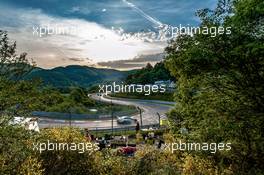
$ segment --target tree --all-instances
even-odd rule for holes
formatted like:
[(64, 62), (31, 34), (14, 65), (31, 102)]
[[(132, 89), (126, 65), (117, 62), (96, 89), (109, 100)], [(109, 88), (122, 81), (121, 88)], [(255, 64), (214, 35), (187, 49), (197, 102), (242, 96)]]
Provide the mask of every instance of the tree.
[(135, 84), (152, 84), (156, 81), (163, 80), (174, 80), (174, 77), (171, 76), (169, 71), (166, 69), (163, 61), (162, 61), (158, 63), (153, 67), (149, 62), (145, 67), (141, 69), (136, 71), (128, 76), (126, 79), (126, 83)]
[(149, 63), (148, 62), (145, 68), (146, 70), (150, 70), (153, 69), (153, 66)]
[(71, 90), (70, 95), (70, 99), (72, 99), (75, 103), (79, 103), (85, 105), (86, 107), (90, 107), (95, 105), (95, 102), (89, 98), (87, 94), (82, 90), (84, 89), (79, 88), (75, 88)]
[[(4, 122), (4, 123), (11, 119), (15, 116), (25, 116), (31, 108), (32, 100), (35, 100), (37, 82), (33, 81), (29, 82), (25, 81), (19, 81), (28, 73), (34, 68), (34, 61), (29, 61), (26, 57), (27, 53), (23, 53), (20, 55), (16, 55), (16, 42), (10, 44), (7, 34), (7, 32), (0, 30), (0, 111), (1, 119), (0, 124)], [(4, 118), (7, 119), (7, 120), (2, 119)]]
[[(198, 11), (198, 15), (202, 21), (200, 27), (231, 27), (232, 31), (231, 35), (225, 34), (214, 37), (202, 34), (196, 34), (193, 36), (181, 35), (166, 48), (167, 56), (166, 61), (166, 65), (178, 81), (178, 87), (176, 98), (177, 103), (176, 107), (170, 114), (170, 119), (174, 124), (175, 130), (181, 138), (199, 142), (232, 142), (232, 148), (231, 153), (223, 152), (218, 152), (214, 157), (221, 172), (226, 167), (231, 166), (234, 172), (242, 174), (255, 174), (261, 171), (261, 158), (264, 152), (262, 145), (264, 144), (263, 136), (264, 120), (264, 43), (263, 45), (264, 35), (263, 29), (264, 23), (264, 2), (261, 0), (242, 0), (232, 1), (219, 0), (218, 6), (214, 11), (206, 9)], [(187, 128), (190, 134), (183, 136), (179, 134), (179, 129), (183, 127)]]
[(0, 78), (5, 78), (9, 79), (18, 80), (20, 79), (32, 70), (35, 64), (33, 61), (30, 61), (26, 58), (27, 54), (23, 53), (19, 55), (16, 54), (16, 42), (10, 44), (7, 36), (7, 32), (0, 30)]
[(16, 117), (24, 117), (28, 115), (31, 110), (32, 105), (36, 99), (37, 91), (35, 82), (21, 81), (22, 77), (32, 69), (32, 66), (26, 58), (26, 54), (16, 55), (16, 43), (9, 44), (7, 34), (6, 32), (0, 31), (0, 144), (0, 174), (16, 174), (23, 173), (28, 174), (33, 172), (36, 174), (42, 174), (42, 170), (38, 161), (35, 157), (32, 150), (28, 146), (30, 138), (35, 134), (18, 125), (9, 123)]

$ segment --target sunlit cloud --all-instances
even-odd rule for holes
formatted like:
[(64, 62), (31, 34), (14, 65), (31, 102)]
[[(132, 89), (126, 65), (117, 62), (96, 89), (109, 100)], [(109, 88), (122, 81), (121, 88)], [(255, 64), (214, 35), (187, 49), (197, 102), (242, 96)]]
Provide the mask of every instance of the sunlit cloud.
[[(48, 68), (73, 64), (102, 66), (102, 62), (108, 63), (123, 60), (121, 63), (125, 63), (126, 60), (132, 60), (143, 55), (153, 55), (162, 53), (167, 44), (167, 39), (163, 34), (169, 26), (174, 26), (180, 24), (198, 24), (199, 20), (193, 15), (197, 9), (214, 7), (216, 0), (211, 0), (197, 1), (193, 0), (187, 1), (181, 0), (177, 1), (173, 0), (162, 1), (150, 0), (120, 0), (116, 1), (108, 0), (99, 1), (89, 0), (80, 0), (77, 2), (63, 0), (59, 1), (47, 1), (44, 3), (37, 3), (34, 1), (22, 0), (18, 1), (14, 0), (1, 0), (0, 5), (0, 25), (2, 30), (8, 31), (9, 36), (13, 41), (17, 41), (18, 51), (25, 52), (37, 62), (38, 66)], [(59, 29), (60, 28), (68, 29), (66, 34), (55, 32), (55, 34), (42, 33), (44, 29), (39, 31), (39, 27), (48, 27)], [(33, 33), (33, 27), (37, 30), (37, 34), (41, 33), (41, 37)], [(137, 65), (141, 66), (146, 63), (142, 62)], [(129, 67), (135, 63), (133, 60)], [(151, 62), (151, 57), (146, 58)], [(74, 29), (69, 32), (69, 28)]]
[[(82, 19), (69, 19), (50, 16), (45, 14), (40, 10), (28, 10), (22, 9), (14, 11), (13, 9), (6, 9), (0, 13), (9, 13), (11, 17), (10, 21), (15, 21), (15, 27), (8, 27), (8, 23), (4, 29), (8, 30), (10, 35), (13, 40), (17, 40), (20, 51), (27, 51), (31, 57), (34, 57), (38, 65), (42, 67), (55, 67), (55, 66), (72, 64), (72, 60), (68, 58), (90, 58), (89, 62), (85, 61), (85, 59), (79, 60), (78, 64), (86, 64), (95, 63), (105, 61), (110, 61), (135, 58), (135, 56), (146, 53), (161, 53), (165, 45), (165, 43), (147, 41), (148, 36), (143, 34), (127, 34), (121, 29), (118, 30), (110, 29), (96, 23), (87, 21)], [(35, 34), (33, 36), (33, 27), (46, 27), (53, 28), (63, 27), (66, 28), (75, 27), (77, 31), (76, 33), (67, 35), (55, 34), (45, 35), (41, 37)]]

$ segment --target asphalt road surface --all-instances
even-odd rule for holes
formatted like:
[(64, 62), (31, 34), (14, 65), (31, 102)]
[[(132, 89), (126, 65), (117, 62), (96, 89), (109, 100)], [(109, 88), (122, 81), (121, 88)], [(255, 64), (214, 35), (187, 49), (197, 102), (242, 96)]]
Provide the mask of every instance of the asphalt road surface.
[[(157, 124), (159, 118), (157, 114), (158, 112), (161, 116), (161, 118), (166, 118), (165, 113), (171, 109), (175, 103), (173, 102), (169, 102), (154, 100), (147, 100), (116, 98), (112, 98), (103, 96), (99, 96), (93, 93), (90, 97), (94, 99), (102, 102), (109, 103), (124, 105), (132, 105), (138, 107), (142, 110), (142, 124), (144, 125), (148, 125)], [(112, 120), (107, 119), (97, 120), (73, 120), (70, 122), (67, 120), (60, 120), (44, 118), (40, 118), (39, 123), (39, 127), (41, 128), (54, 127), (69, 126), (69, 125), (83, 128), (98, 129), (98, 130), (103, 129), (107, 129), (111, 128), (112, 124)], [(114, 119), (113, 124), (114, 128), (121, 128), (129, 126), (135, 126), (135, 123), (128, 125), (121, 125), (117, 123), (116, 119)], [(133, 116), (132, 117), (136, 119), (140, 122), (140, 115), (138, 114)]]

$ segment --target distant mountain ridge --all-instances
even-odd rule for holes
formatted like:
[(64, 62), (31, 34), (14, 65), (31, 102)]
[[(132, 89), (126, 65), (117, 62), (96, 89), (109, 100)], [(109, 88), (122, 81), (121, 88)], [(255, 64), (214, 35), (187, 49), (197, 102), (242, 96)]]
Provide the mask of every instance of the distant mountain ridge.
[(116, 81), (121, 81), (125, 79), (129, 73), (131, 71), (120, 71), (112, 69), (97, 68), (85, 66), (73, 65), (69, 65), (71, 66), (61, 67), (57, 67), (52, 69), (48, 69), (36, 68), (29, 74), (24, 78), (27, 79), (33, 79), (38, 78), (42, 80), (45, 85), (50, 85), (56, 87), (66, 87), (75, 86), (84, 87), (88, 87), (92, 85), (105, 82)]

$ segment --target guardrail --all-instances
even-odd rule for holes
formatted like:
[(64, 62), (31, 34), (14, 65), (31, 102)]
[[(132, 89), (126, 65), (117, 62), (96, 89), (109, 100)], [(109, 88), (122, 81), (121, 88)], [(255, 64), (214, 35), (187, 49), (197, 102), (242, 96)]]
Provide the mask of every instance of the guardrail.
[[(73, 120), (84, 120), (82, 119), (91, 120), (106, 119), (111, 118), (111, 112), (108, 113), (110, 114), (78, 114), (70, 113), (52, 112), (38, 111), (34, 111), (30, 114), (34, 117), (43, 117), (52, 119), (56, 119), (61, 120), (59, 119), (66, 120), (70, 119)], [(113, 112), (113, 115), (116, 116), (131, 115), (136, 114), (132, 111), (116, 111), (118, 112)]]
[[(115, 126), (113, 127), (113, 131), (131, 131), (136, 129), (136, 126), (131, 126), (132, 125), (128, 126)], [(88, 130), (93, 131), (112, 131), (112, 128), (110, 127), (86, 127)], [(150, 124), (141, 126), (140, 129), (158, 128), (161, 126), (157, 123), (158, 124)], [(57, 128), (69, 126), (70, 125), (64, 124), (60, 124), (54, 125), (53, 123), (52, 128), (56, 128)], [(47, 126), (45, 127), (40, 127), (44, 129), (46, 128), (50, 128), (52, 127)], [(73, 124), (72, 127), (75, 127)]]
[[(117, 126), (113, 127), (113, 131), (124, 131), (135, 130), (136, 127), (134, 126), (123, 126), (125, 127), (120, 126), (116, 127)], [(101, 131), (112, 131), (112, 128), (110, 127), (111, 128), (107, 127), (88, 127), (89, 130), (94, 131), (100, 130)], [(159, 124), (150, 124), (148, 125), (144, 125), (139, 128), (142, 129), (156, 128), (160, 127)]]

